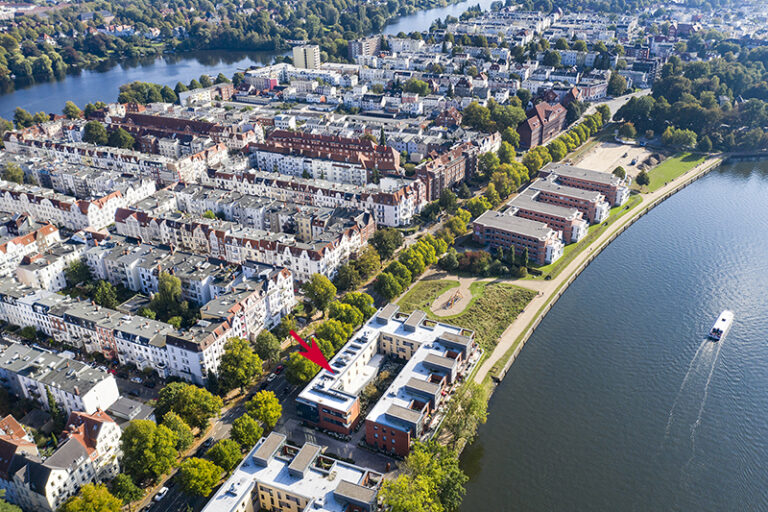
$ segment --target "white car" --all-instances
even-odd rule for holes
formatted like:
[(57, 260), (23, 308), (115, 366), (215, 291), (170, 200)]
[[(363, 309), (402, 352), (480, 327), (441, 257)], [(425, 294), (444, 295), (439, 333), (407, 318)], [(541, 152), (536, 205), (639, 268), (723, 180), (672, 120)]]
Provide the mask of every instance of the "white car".
[(154, 497), (154, 501), (161, 501), (169, 491), (168, 487), (162, 487)]
[(130, 378), (130, 381), (137, 384), (141, 384), (143, 381), (140, 377), (136, 376)]
[(276, 374), (275, 373), (271, 373), (267, 378), (267, 382), (271, 382), (270, 383), (275, 380), (276, 376)]

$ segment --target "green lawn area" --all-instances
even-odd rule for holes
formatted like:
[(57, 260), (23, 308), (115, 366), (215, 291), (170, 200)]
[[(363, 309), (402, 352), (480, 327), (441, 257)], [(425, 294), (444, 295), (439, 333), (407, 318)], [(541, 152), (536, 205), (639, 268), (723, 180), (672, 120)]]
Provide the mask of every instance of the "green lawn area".
[(531, 278), (543, 279), (551, 275), (550, 279), (554, 278), (575, 258), (592, 243), (613, 223), (635, 207), (641, 200), (640, 195), (634, 195), (623, 205), (612, 208), (606, 221), (589, 227), (587, 235), (575, 244), (569, 244), (565, 246), (562, 256), (554, 262), (546, 266), (536, 267), (542, 272), (541, 276)]
[(419, 282), (415, 285), (398, 301), (401, 311), (408, 313), (416, 309), (428, 311), (434, 300), (447, 290), (459, 286), (459, 282), (455, 280), (428, 280)]
[(499, 282), (475, 282), (470, 287), (472, 294), (472, 300), (465, 310), (456, 315), (444, 317), (435, 316), (428, 306), (440, 293), (457, 285), (456, 281), (443, 281), (420, 282), (400, 301), (401, 311), (408, 312), (418, 308), (412, 307), (416, 302), (409, 297), (410, 293), (417, 292), (414, 296), (429, 297), (429, 289), (433, 293), (442, 285), (442, 291), (436, 294), (430, 300), (425, 300), (427, 307), (419, 307), (432, 319), (452, 324), (475, 331), (475, 337), (479, 344), (487, 351), (493, 348), (504, 331), (535, 296), (536, 292), (507, 283)]
[(643, 192), (653, 192), (706, 160), (706, 156), (687, 152), (678, 154), (665, 160), (649, 172), (651, 182), (648, 186), (643, 188)]

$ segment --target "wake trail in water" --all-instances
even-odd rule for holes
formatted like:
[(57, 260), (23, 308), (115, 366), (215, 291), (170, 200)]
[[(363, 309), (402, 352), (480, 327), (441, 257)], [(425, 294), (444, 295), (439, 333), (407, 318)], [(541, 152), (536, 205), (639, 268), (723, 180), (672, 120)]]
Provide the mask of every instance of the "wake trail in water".
[(689, 380), (695, 369), (697, 369), (700, 356), (705, 347), (707, 347), (711, 342), (705, 338), (701, 343), (694, 355), (690, 363), (687, 371), (673, 402), (668, 415), (668, 419), (661, 448), (663, 449), (665, 442), (668, 440), (673, 422), (675, 410)]
[(719, 355), (721, 349), (724, 341), (720, 341), (714, 355), (712, 367), (711, 366), (705, 386), (703, 395), (696, 420), (691, 427), (690, 442), (691, 440), (691, 456), (683, 468), (682, 476), (684, 475), (689, 466), (694, 459), (696, 454), (695, 447), (696, 433), (698, 428), (701, 423), (702, 416), (704, 411), (708, 396), (709, 387), (712, 379)]

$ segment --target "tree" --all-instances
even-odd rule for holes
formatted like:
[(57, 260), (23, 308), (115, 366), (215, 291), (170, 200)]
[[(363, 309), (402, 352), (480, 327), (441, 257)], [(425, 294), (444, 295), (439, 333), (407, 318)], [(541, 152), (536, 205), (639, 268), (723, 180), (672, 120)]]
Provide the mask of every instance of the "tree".
[(544, 66), (556, 67), (554, 68), (560, 67), (561, 61), (561, 56), (559, 52), (555, 50), (550, 50), (545, 53), (542, 62)]
[(145, 420), (133, 420), (122, 433), (121, 444), (123, 455), (122, 464), (124, 472), (131, 476), (134, 482), (140, 482), (148, 478), (155, 480), (171, 470), (178, 454), (176, 447), (176, 436), (171, 430), (162, 425), (158, 426), (153, 421)]
[(147, 318), (154, 320), (156, 319), (156, 313), (152, 310), (146, 307), (142, 307), (137, 311), (138, 315)]
[(27, 111), (19, 107), (16, 107), (13, 118), (15, 123), (16, 127), (20, 129), (32, 126), (34, 122), (33, 116)]
[(482, 386), (470, 380), (461, 385), (455, 392), (447, 407), (443, 427), (451, 436), (450, 447), (456, 449), (467, 443), (471, 443), (476, 434), (478, 426), (487, 420), (487, 390)]
[(179, 468), (179, 479), (181, 487), (186, 493), (197, 496), (206, 497), (210, 494), (214, 487), (218, 482), (223, 471), (222, 468), (207, 460), (194, 457), (184, 461)]
[(92, 280), (90, 269), (87, 264), (80, 260), (75, 260), (69, 265), (65, 271), (65, 275), (68, 283), (71, 286), (85, 282), (89, 282)]
[(248, 414), (244, 414), (233, 422), (231, 432), (231, 436), (240, 446), (244, 450), (248, 450), (254, 446), (262, 436), (263, 432), (262, 426)]
[(312, 305), (320, 311), (324, 312), (337, 293), (337, 289), (328, 278), (320, 274), (313, 274), (309, 280), (302, 285), (302, 290)]
[(441, 191), (440, 196), (438, 203), (443, 209), (451, 213), (455, 211), (458, 206), (458, 202), (456, 194), (450, 190), (450, 189), (446, 188)]
[(522, 162), (528, 169), (530, 175), (534, 175), (543, 165), (543, 161), (539, 153), (532, 151), (528, 151), (523, 158)]
[(260, 357), (256, 354), (248, 341), (239, 337), (235, 337), (229, 339), (225, 345), (223, 354), (220, 362), (218, 371), (219, 375), (219, 382), (223, 389), (228, 391), (239, 387), (243, 391), (257, 378), (262, 374), (263, 363)]
[(166, 385), (159, 393), (156, 410), (156, 415), (162, 416), (169, 411), (175, 412), (191, 427), (202, 430), (206, 428), (210, 419), (218, 415), (223, 405), (222, 400), (205, 389), (188, 383), (174, 382)]
[(503, 141), (508, 143), (515, 149), (519, 147), (520, 141), (520, 137), (518, 133), (514, 127), (508, 126), (501, 132), (501, 136)]
[(636, 181), (638, 185), (642, 186), (646, 186), (650, 184), (650, 177), (646, 171), (641, 171), (636, 177)]
[(221, 439), (206, 453), (206, 457), (226, 472), (232, 471), (238, 464), (242, 457), (241, 450), (238, 443), (230, 439)]
[[(363, 314), (352, 305), (336, 301), (335, 301), (330, 304), (329, 311), (329, 318), (336, 320), (340, 323), (355, 327), (361, 325), (364, 319)], [(316, 336), (326, 339), (325, 337), (319, 335), (316, 330)], [(325, 323), (320, 326), (323, 327)]]
[(341, 291), (357, 288), (362, 282), (362, 278), (359, 271), (357, 269), (354, 264), (346, 264), (339, 267), (333, 284)]
[(295, 319), (293, 315), (286, 315), (281, 319), (279, 325), (274, 329), (274, 333), (278, 340), (282, 340), (286, 338), (290, 334), (290, 330), (294, 330), (298, 327)]
[(106, 145), (108, 140), (106, 129), (99, 121), (90, 121), (85, 124), (82, 140), (85, 142), (98, 145)]
[(401, 287), (403, 290), (409, 287), (413, 280), (413, 276), (410, 270), (404, 265), (398, 261), (394, 261), (386, 268), (386, 272), (390, 273), (399, 282)]
[(5, 495), (5, 490), (0, 490), (0, 512), (23, 512), (21, 508), (15, 505), (9, 503), (3, 499), (2, 499)]
[(353, 306), (363, 314), (364, 320), (366, 320), (372, 316), (376, 311), (376, 309), (373, 305), (373, 299), (369, 294), (361, 292), (349, 292), (342, 298), (342, 302)]
[(618, 131), (619, 135), (623, 138), (629, 139), (636, 138), (637, 132), (632, 122), (624, 122), (620, 127)]
[(110, 482), (109, 489), (112, 495), (121, 500), (124, 505), (140, 500), (144, 495), (144, 491), (135, 484), (127, 474), (119, 474)]
[(66, 501), (60, 510), (63, 512), (120, 512), (122, 505), (121, 500), (112, 495), (105, 485), (89, 483), (80, 488), (79, 493)]
[(78, 119), (82, 117), (82, 112), (73, 101), (66, 101), (65, 106), (63, 110), (63, 114), (69, 119)]
[(112, 284), (104, 280), (100, 280), (94, 293), (93, 300), (99, 305), (107, 308), (114, 309), (119, 305), (115, 289)]
[(363, 278), (367, 278), (375, 272), (379, 270), (381, 266), (381, 258), (377, 251), (371, 247), (366, 247), (360, 251), (354, 263), (357, 270)]
[(403, 90), (406, 92), (415, 93), (421, 96), (427, 96), (431, 91), (429, 85), (425, 82), (421, 80), (414, 78), (410, 78), (405, 84)]
[(378, 294), (382, 296), (385, 300), (390, 301), (402, 293), (403, 288), (398, 280), (390, 273), (386, 272), (382, 272), (378, 277), (374, 284), (374, 288)]
[(107, 144), (112, 147), (126, 149), (133, 149), (135, 142), (135, 138), (122, 128), (118, 128), (111, 132), (108, 137)]
[(507, 164), (512, 162), (515, 158), (515, 150), (512, 145), (507, 142), (502, 141), (500, 147), (498, 151), (499, 160), (501, 164)]
[(667, 145), (685, 148), (691, 148), (696, 146), (697, 136), (694, 131), (687, 129), (678, 129), (668, 126), (662, 134), (662, 142)]
[(601, 114), (601, 118), (603, 125), (611, 120), (611, 112), (610, 107), (606, 104), (601, 104), (596, 107), (596, 111)]
[(697, 145), (697, 149), (702, 152), (707, 153), (711, 151), (712, 149), (712, 144), (711, 139), (707, 136), (706, 135), (700, 139)]
[(403, 243), (403, 235), (397, 230), (393, 228), (386, 228), (384, 229), (379, 229), (374, 233), (369, 242), (378, 252), (382, 260), (390, 259), (394, 253)]
[(516, 95), (520, 100), (524, 109), (532, 99), (532, 93), (527, 89), (521, 88), (517, 90)]
[(280, 356), (281, 346), (280, 342), (275, 335), (265, 329), (264, 328), (257, 336), (254, 343), (256, 352), (261, 359), (264, 360), (277, 361)]
[(295, 385), (303, 384), (309, 381), (319, 370), (319, 366), (308, 360), (297, 352), (294, 352), (290, 354), (286, 367), (286, 377), (289, 382)]
[(492, 206), (488, 199), (483, 196), (479, 196), (469, 200), (465, 203), (465, 207), (471, 214), (472, 218), (476, 218), (483, 214), (486, 211), (492, 208)]
[(613, 171), (612, 174), (620, 178), (620, 179), (624, 179), (626, 177), (626, 173), (625, 169), (621, 166), (617, 166)]
[(465, 492), (464, 485), (468, 480), (468, 476), (459, 468), (459, 460), (454, 451), (447, 447), (433, 440), (427, 443), (417, 442), (412, 446), (409, 454), (404, 461), (404, 473), (414, 478), (421, 477), (429, 478), (433, 482), (439, 502), (446, 510), (453, 511), (458, 510)]
[(21, 167), (17, 164), (9, 161), (5, 164), (2, 175), (3, 180), (19, 184), (22, 184), (24, 181), (24, 173)]
[(439, 260), (438, 264), (443, 270), (450, 271), (455, 271), (458, 267), (458, 261), (457, 252), (454, 248), (450, 248), (448, 252)]
[(282, 414), (282, 407), (273, 391), (258, 391), (251, 400), (247, 402), (246, 409), (249, 415), (253, 418), (259, 421), (269, 429), (274, 428)]
[(627, 88), (627, 82), (625, 78), (617, 72), (612, 72), (608, 83), (608, 87), (607, 91), (609, 95), (614, 96), (621, 96), (626, 92)]
[(549, 150), (552, 160), (556, 162), (561, 160), (568, 154), (568, 150), (564, 142), (558, 139), (555, 139), (547, 145), (547, 149)]
[(188, 424), (183, 421), (176, 413), (169, 411), (162, 418), (162, 424), (174, 433), (176, 437), (176, 442), (175, 446), (179, 453), (182, 453), (191, 446), (194, 441), (194, 436), (191, 429)]
[(498, 193), (494, 184), (490, 183), (486, 189), (484, 196), (490, 204), (494, 207), (501, 203), (501, 199), (499, 193)]
[(67, 415), (65, 411), (60, 408), (53, 395), (49, 387), (46, 387), (47, 401), (49, 411), (54, 423), (54, 431), (58, 433), (62, 431), (66, 425)]
[(443, 512), (443, 508), (438, 499), (435, 485), (431, 478), (424, 476), (413, 477), (409, 475), (401, 475), (393, 480), (385, 480), (382, 485), (379, 496), (383, 505), (391, 512)]
[(315, 332), (316, 337), (330, 342), (335, 349), (340, 348), (350, 337), (354, 328), (360, 323), (362, 323), (362, 314), (350, 305), (337, 302), (333, 303), (337, 305), (333, 309), (338, 316), (344, 319), (356, 322), (357, 323), (346, 323), (334, 318), (327, 320), (318, 326)]

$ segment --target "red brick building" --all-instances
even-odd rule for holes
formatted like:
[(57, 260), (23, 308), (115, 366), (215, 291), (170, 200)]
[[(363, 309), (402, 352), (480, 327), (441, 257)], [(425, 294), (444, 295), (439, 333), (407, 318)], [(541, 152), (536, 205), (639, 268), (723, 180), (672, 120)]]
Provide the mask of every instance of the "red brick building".
[(527, 112), (528, 118), (518, 128), (518, 132), (520, 136), (520, 143), (521, 147), (532, 148), (536, 146), (545, 144), (558, 135), (566, 127), (566, 108), (558, 103), (552, 104), (543, 102), (536, 105)]
[(427, 199), (430, 201), (438, 199), (442, 190), (461, 182), (476, 169), (478, 149), (470, 142), (465, 142), (455, 145), (447, 151), (423, 163), (416, 168), (416, 177), (420, 178), (427, 186)]

